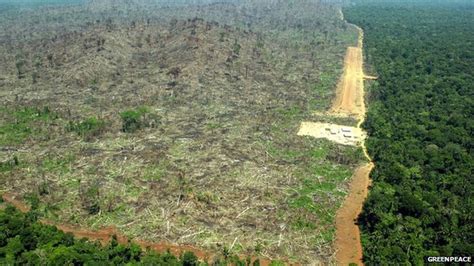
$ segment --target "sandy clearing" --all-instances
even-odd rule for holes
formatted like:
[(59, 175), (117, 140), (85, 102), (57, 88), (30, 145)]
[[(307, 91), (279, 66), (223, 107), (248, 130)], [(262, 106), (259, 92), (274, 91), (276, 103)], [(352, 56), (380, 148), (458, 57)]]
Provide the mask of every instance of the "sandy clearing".
[(340, 144), (347, 145), (356, 146), (360, 145), (365, 138), (365, 133), (360, 128), (356, 127), (352, 127), (327, 123), (313, 122), (302, 122), (298, 133), (296, 134), (299, 136), (311, 136), (317, 138), (325, 138), (329, 140)]
[(355, 116), (359, 117), (364, 114), (365, 111), (363, 89), (363, 77), (364, 77), (362, 69), (362, 50), (358, 47), (348, 47), (345, 59), (344, 73), (339, 83), (336, 93), (336, 97), (331, 108), (331, 112), (351, 116)]

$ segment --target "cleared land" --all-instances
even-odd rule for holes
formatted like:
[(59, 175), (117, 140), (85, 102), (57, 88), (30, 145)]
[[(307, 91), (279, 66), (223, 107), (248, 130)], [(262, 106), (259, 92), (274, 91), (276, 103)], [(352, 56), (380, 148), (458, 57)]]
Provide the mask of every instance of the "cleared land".
[(300, 123), (313, 118), (312, 112), (329, 110), (347, 46), (355, 44), (356, 32), (338, 19), (336, 8), (311, 1), (288, 5), (271, 1), (258, 1), (254, 7), (219, 4), (194, 7), (136, 8), (111, 10), (72, 8), (54, 8), (27, 13), (19, 21), (16, 13), (2, 13), (1, 42), (0, 107), (1, 182), (2, 190), (14, 193), (27, 202), (39, 202), (38, 209), (45, 219), (94, 229), (115, 226), (129, 238), (194, 246), (221, 253), (250, 254), (273, 258), (288, 258), (306, 263), (319, 261), (329, 263), (334, 259), (335, 214), (348, 189), (347, 183), (352, 171), (363, 159), (360, 149), (309, 137), (294, 138)]
[[(368, 161), (372, 161), (366, 150), (365, 143), (366, 133), (360, 128), (365, 118), (366, 109), (364, 101), (364, 79), (376, 79), (376, 77), (368, 76), (364, 75), (363, 68), (363, 57), (362, 53), (363, 43), (363, 30), (353, 24), (359, 34), (357, 47), (348, 47), (344, 62), (344, 71), (336, 90), (337, 94), (329, 111), (325, 115), (344, 117), (354, 117), (358, 119), (357, 127), (352, 127), (330, 123), (312, 122), (302, 122), (298, 134), (320, 138), (324, 138), (339, 144), (361, 146), (365, 157)], [(368, 187), (370, 183), (370, 173), (374, 166), (371, 162), (362, 166), (355, 170), (350, 182), (349, 193), (340, 209), (337, 211), (336, 222), (336, 236), (334, 244), (336, 251), (336, 261), (343, 266), (352, 263), (362, 264), (362, 248), (360, 240), (360, 232), (358, 227), (355, 222), (362, 209), (363, 204), (368, 192)], [(339, 13), (342, 20), (344, 19), (342, 12)]]
[(334, 101), (331, 111), (337, 114), (359, 116), (365, 113), (364, 101), (363, 86), (362, 56), (362, 52), (361, 47), (348, 47), (345, 59), (344, 73), (338, 86), (336, 99)]
[(341, 125), (332, 124), (328, 123), (312, 122), (303, 122), (298, 132), (298, 136), (309, 136), (317, 138), (325, 138), (329, 140), (340, 144), (356, 146), (361, 145), (365, 138), (365, 133), (360, 128)]

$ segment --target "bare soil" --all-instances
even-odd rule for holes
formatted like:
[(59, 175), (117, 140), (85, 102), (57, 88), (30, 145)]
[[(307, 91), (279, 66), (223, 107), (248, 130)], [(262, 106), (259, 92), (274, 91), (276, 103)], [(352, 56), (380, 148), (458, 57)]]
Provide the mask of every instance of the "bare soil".
[(328, 123), (312, 122), (302, 122), (300, 128), (298, 132), (298, 136), (311, 136), (317, 138), (325, 138), (331, 141), (344, 145), (359, 146), (365, 138), (365, 133), (358, 127), (353, 127)]
[(354, 172), (351, 180), (349, 193), (340, 209), (338, 210), (336, 218), (336, 236), (335, 245), (337, 250), (336, 257), (337, 262), (341, 265), (347, 265), (350, 263), (356, 263), (359, 265), (363, 265), (362, 260), (362, 248), (360, 238), (360, 231), (355, 221), (362, 210), (362, 206), (367, 196), (370, 180), (369, 175), (374, 166), (373, 162), (360, 167)]
[(364, 107), (363, 83), (362, 60), (362, 51), (360, 47), (349, 47), (346, 54), (345, 61), (344, 73), (337, 90), (337, 95), (332, 108), (332, 112), (347, 115), (359, 116), (365, 112)]

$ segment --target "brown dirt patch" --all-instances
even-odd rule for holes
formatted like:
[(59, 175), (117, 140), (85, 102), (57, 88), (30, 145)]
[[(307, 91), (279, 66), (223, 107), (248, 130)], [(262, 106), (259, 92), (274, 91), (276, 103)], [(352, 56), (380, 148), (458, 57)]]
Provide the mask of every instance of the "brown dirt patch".
[(356, 224), (356, 220), (360, 212), (361, 212), (363, 203), (367, 195), (370, 182), (369, 175), (374, 166), (373, 162), (357, 168), (351, 180), (349, 194), (342, 206), (338, 211), (336, 217), (336, 246), (337, 250), (336, 257), (339, 264), (343, 265), (347, 265), (350, 263), (356, 263), (359, 265), (363, 265), (362, 260), (362, 250), (358, 225)]
[(30, 208), (28, 205), (21, 201), (17, 199), (16, 198), (13, 194), (8, 193), (4, 193), (2, 196), (2, 197), (4, 201), (9, 203), (22, 212), (27, 212), (31, 209)]
[(340, 114), (359, 116), (365, 112), (364, 102), (363, 87), (362, 55), (362, 49), (358, 47), (348, 47), (345, 59), (344, 73), (337, 90), (337, 94), (332, 106), (331, 111)]

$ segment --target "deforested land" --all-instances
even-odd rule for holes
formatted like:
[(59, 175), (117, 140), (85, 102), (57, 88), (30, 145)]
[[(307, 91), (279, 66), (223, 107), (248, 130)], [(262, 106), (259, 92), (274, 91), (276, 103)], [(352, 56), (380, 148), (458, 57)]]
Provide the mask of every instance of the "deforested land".
[(301, 263), (334, 263), (335, 213), (348, 192), (348, 183), (354, 169), (365, 160), (361, 148), (297, 135), (302, 120), (356, 126), (357, 117), (327, 115), (336, 93), (347, 47), (357, 46), (358, 30), (341, 19), (339, 6), (317, 1), (227, 1), (223, 2), (129, 1), (96, 0), (64, 5), (44, 5), (37, 7), (8, 7), (0, 10), (0, 191), (10, 193), (34, 207), (37, 214), (44, 219), (94, 229), (113, 226), (128, 237), (147, 241), (191, 245), (220, 254), (246, 254)]

